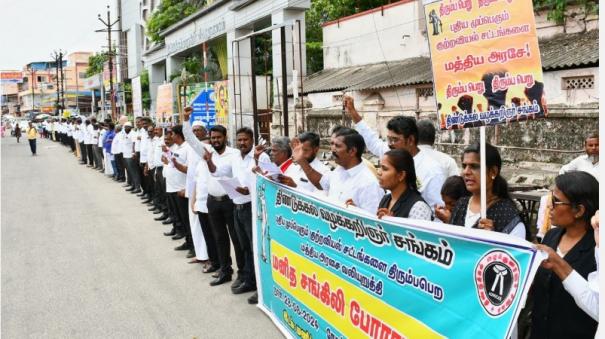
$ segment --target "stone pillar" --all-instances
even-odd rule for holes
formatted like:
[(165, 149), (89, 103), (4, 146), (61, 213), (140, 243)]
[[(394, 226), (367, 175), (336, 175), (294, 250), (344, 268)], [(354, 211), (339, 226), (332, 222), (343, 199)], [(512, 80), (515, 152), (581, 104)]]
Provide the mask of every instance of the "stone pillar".
[(235, 42), (236, 39), (247, 35), (253, 32), (251, 29), (238, 29), (227, 32), (227, 45), (229, 92), (229, 139), (234, 146), (235, 132), (238, 128), (245, 126), (252, 128), (253, 124), (251, 92), (251, 68), (250, 45), (250, 39), (245, 39)]
[[(282, 94), (282, 85), (284, 80), (288, 84), (290, 92), (292, 91), (293, 75), (293, 69), (297, 69), (298, 77), (306, 75), (305, 20), (305, 11), (300, 9), (287, 9), (280, 10), (271, 14), (272, 24), (276, 25), (283, 24), (292, 24), (285, 27), (286, 39), (286, 79), (282, 78), (281, 29), (276, 29), (272, 31), (272, 40), (273, 78), (274, 108), (280, 111), (275, 113), (273, 117), (272, 130), (272, 134), (280, 134), (282, 122), (283, 103)], [(288, 124), (289, 134), (291, 137), (297, 134), (302, 127), (302, 122), (301, 109), (294, 109), (294, 105), (288, 108)], [(299, 20), (301, 29), (300, 33), (302, 49), (302, 65), (299, 50), (299, 37), (297, 20)], [(299, 95), (300, 93), (300, 78), (298, 78), (295, 85), (299, 87)]]
[(163, 84), (166, 80), (166, 70), (165, 63), (164, 61), (149, 65), (147, 68), (149, 76), (149, 87), (151, 99), (150, 115), (155, 118), (156, 110), (156, 106), (157, 90), (158, 86)]

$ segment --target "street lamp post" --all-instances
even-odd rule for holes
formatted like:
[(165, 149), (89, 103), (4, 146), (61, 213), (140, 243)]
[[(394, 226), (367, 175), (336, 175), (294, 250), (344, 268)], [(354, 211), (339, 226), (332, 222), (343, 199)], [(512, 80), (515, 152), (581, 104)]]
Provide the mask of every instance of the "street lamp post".
[(35, 111), (35, 75), (36, 71), (30, 65), (28, 68), (28, 70), (30, 74), (31, 82), (32, 98), (32, 112)]

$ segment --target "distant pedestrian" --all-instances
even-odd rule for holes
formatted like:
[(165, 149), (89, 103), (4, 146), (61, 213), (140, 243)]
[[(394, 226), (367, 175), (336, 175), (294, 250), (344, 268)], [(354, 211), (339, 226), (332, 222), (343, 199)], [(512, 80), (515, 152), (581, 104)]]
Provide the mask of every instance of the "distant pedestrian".
[(15, 136), (17, 140), (17, 143), (21, 142), (19, 141), (21, 136), (21, 129), (19, 125), (19, 123), (15, 124)]
[(32, 154), (34, 157), (36, 154), (36, 139), (38, 135), (38, 132), (32, 122), (29, 122), (29, 126), (27, 130), (27, 136)]

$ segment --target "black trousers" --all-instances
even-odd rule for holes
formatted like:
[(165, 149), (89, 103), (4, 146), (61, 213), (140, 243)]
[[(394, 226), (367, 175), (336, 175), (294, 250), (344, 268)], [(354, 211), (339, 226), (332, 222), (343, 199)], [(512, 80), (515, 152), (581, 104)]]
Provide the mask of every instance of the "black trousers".
[(122, 153), (117, 153), (119, 154), (114, 154), (114, 159), (116, 164), (117, 170), (116, 178), (119, 180), (125, 180), (125, 171), (123, 155)]
[(242, 272), (243, 278), (242, 276), (243, 281), (251, 286), (256, 286), (253, 251), (252, 224), (252, 218), (251, 203), (247, 203), (243, 204), (235, 204), (234, 211), (234, 218), (235, 230), (238, 236), (244, 256), (244, 266)]
[(72, 152), (75, 152), (76, 150), (75, 142), (72, 136), (70, 136), (69, 138), (68, 136), (68, 141), (69, 145), (71, 148)]
[(190, 248), (193, 248), (193, 244), (192, 240), (189, 220), (188, 203), (188, 199), (183, 197), (179, 197), (177, 193), (175, 192), (168, 195), (172, 198), (174, 207), (175, 207), (178, 218), (178, 222), (175, 226), (176, 232), (185, 235), (186, 242)]
[(153, 202), (155, 206), (163, 210), (163, 211), (167, 211), (168, 209), (166, 198), (167, 197), (166, 190), (165, 179), (162, 174), (163, 170), (163, 167), (157, 167), (153, 169), (154, 181), (154, 187)]
[(145, 193), (147, 198), (152, 198), (153, 186), (154, 188), (153, 181), (153, 175), (151, 171), (148, 171), (147, 175), (144, 175), (145, 171), (144, 170), (146, 163), (140, 163), (140, 167), (142, 168), (141, 174), (142, 172), (141, 179), (142, 189)]
[(224, 274), (232, 274), (233, 272), (230, 245), (230, 238), (234, 248), (238, 276), (241, 275), (245, 262), (243, 250), (234, 227), (234, 205), (231, 199), (226, 196), (217, 198), (209, 195), (207, 203), (209, 219), (216, 247), (220, 271)]
[(96, 157), (95, 155), (95, 168), (102, 169), (104, 168), (104, 163), (103, 148), (98, 146), (99, 145), (94, 145), (95, 153)]
[(32, 152), (32, 155), (35, 155), (36, 153), (36, 139), (28, 139), (31, 152)]
[(94, 156), (93, 151), (93, 145), (91, 144), (86, 144), (86, 150), (88, 161), (88, 165), (93, 166), (94, 162), (93, 160)]
[(133, 186), (135, 190), (140, 189), (140, 178), (138, 170), (138, 166), (136, 162), (137, 161), (132, 158), (125, 158), (126, 165), (128, 177), (131, 178), (130, 181), (131, 186)]
[(208, 253), (208, 257), (210, 262), (213, 267), (219, 267), (219, 261), (218, 257), (216, 244), (211, 227), (208, 213), (198, 212), (198, 216), (200, 223), (201, 228), (206, 244), (206, 248)]
[(86, 146), (83, 142), (78, 143), (80, 144), (81, 160), (81, 162), (86, 163), (87, 155), (87, 151)]

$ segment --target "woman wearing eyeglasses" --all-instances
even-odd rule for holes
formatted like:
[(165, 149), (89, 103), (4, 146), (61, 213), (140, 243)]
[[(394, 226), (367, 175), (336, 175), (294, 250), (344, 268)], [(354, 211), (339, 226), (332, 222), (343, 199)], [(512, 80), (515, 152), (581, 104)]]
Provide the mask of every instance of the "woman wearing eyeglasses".
[[(577, 275), (572, 276), (573, 271), (584, 279), (597, 269), (595, 257), (595, 236), (591, 229), (591, 218), (597, 210), (599, 202), (598, 191), (599, 183), (593, 176), (585, 172), (567, 172), (556, 177), (551, 200), (552, 209), (550, 213), (552, 224), (558, 226), (546, 233), (542, 244), (547, 246), (564, 260), (566, 264), (556, 261), (552, 253), (537, 272), (532, 288), (534, 303), (532, 318), (531, 338), (594, 338), (598, 323), (578, 306), (570, 293), (566, 291), (570, 284), (567, 278), (574, 279)], [(592, 315), (596, 317), (593, 310)]]
[(487, 203), (486, 218), (480, 218), (481, 187), (480, 182), (480, 145), (476, 142), (465, 149), (462, 156), (462, 169), (461, 174), (467, 190), (471, 193), (471, 197), (463, 197), (458, 200), (451, 214), (450, 224), (472, 228), (476, 228), (510, 234), (525, 239), (529, 233), (514, 202), (509, 198), (507, 181), (500, 174), (502, 162), (499, 152), (494, 146), (486, 143), (486, 197)]

